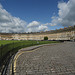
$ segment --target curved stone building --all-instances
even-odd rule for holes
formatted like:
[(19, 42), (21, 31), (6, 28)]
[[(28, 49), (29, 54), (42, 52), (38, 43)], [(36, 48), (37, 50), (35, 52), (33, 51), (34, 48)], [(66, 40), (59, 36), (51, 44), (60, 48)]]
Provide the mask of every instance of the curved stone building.
[(48, 40), (75, 40), (75, 26), (71, 26), (66, 28), (61, 29), (48, 31), (44, 32), (40, 32), (26, 33), (0, 33), (0, 39), (3, 40), (44, 40), (44, 37), (47, 36), (48, 38)]

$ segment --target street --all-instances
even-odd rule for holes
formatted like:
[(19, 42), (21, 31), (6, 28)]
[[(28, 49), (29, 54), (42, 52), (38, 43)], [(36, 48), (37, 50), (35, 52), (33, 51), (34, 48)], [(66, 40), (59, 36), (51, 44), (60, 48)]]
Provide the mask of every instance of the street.
[(27, 51), (23, 53), (17, 58), (16, 63), (16, 67), (14, 75), (75, 75), (75, 42), (65, 42), (63, 43), (53, 44), (46, 46), (41, 47), (36, 49), (32, 51)]

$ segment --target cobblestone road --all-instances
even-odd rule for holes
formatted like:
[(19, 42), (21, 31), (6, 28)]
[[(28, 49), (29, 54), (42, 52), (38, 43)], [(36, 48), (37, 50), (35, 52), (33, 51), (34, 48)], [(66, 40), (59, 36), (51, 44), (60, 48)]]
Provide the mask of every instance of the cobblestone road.
[(59, 44), (54, 45), (56, 44), (53, 45), (53, 44), (49, 46), (47, 46), (41, 47), (34, 51), (30, 52), (26, 52), (19, 56), (17, 60), (16, 71), (15, 75), (75, 75), (75, 42), (67, 42)]

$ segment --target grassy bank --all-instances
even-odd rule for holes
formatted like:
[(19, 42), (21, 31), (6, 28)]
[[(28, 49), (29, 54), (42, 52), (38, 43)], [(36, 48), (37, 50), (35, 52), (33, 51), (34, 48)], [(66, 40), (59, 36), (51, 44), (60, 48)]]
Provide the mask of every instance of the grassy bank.
[(3, 45), (10, 44), (8, 43), (12, 43), (15, 42), (13, 43), (19, 42), (21, 41), (15, 40), (0, 40), (0, 46)]
[[(44, 44), (57, 43), (59, 43), (59, 41), (28, 41), (22, 40), (24, 41), (12, 40), (0, 40), (0, 72), (2, 70), (3, 73), (5, 67), (8, 63), (8, 62), (13, 54), (15, 54), (19, 49), (31, 46)], [(4, 68), (1, 66), (5, 65)]]
[(59, 43), (56, 41), (25, 41), (11, 40), (0, 40), (0, 58), (4, 56), (7, 52), (14, 50), (15, 51), (19, 51), (17, 50), (25, 47), (27, 47), (35, 45), (46, 44), (55, 43)]

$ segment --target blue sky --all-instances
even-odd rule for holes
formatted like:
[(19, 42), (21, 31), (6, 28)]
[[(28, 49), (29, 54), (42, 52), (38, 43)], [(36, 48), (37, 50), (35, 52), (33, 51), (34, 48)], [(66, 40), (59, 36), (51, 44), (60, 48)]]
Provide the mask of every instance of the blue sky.
[(3, 4), (4, 9), (5, 9), (14, 16), (19, 17), (24, 20), (28, 22), (35, 21), (33, 20), (39, 21), (43, 23), (50, 22), (51, 17), (54, 15), (55, 12), (57, 16), (57, 10), (58, 12), (57, 5), (59, 1), (60, 0), (4, 0), (2, 1), (1, 2), (2, 6)]
[[(25, 21), (25, 29), (26, 27), (25, 31), (34, 32), (40, 31), (42, 30), (40, 29), (44, 29), (42, 31), (44, 31), (47, 29), (48, 30), (63, 28), (63, 27), (67, 25), (65, 24), (61, 23), (63, 22), (56, 23), (59, 22), (57, 21), (62, 19), (61, 14), (65, 14), (60, 12), (62, 11), (66, 12), (65, 9), (66, 8), (67, 10), (66, 4), (68, 7), (68, 3), (71, 4), (71, 1), (75, 1), (73, 0), (0, 0), (1, 5), (0, 3), (0, 5), (3, 7), (0, 9), (7, 10), (5, 11), (9, 13), (7, 14), (9, 14), (13, 17), (15, 17), (19, 19), (18, 21), (20, 20), (21, 22), (21, 20)], [(36, 31), (35, 29), (36, 29), (38, 25), (39, 29)], [(28, 30), (27, 27), (31, 28)], [(13, 32), (13, 30), (9, 30), (12, 32)], [(63, 6), (64, 4), (65, 6), (65, 7)], [(64, 10), (62, 9), (63, 7), (64, 9)], [(7, 32), (9, 32), (8, 30)]]

